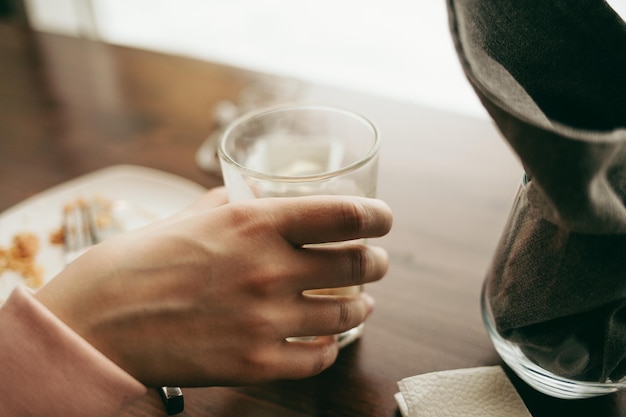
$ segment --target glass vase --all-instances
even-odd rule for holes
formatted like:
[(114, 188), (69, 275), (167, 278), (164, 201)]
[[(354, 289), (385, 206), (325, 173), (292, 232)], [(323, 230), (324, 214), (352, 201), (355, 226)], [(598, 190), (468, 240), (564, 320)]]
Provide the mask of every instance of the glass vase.
[(481, 301), (483, 321), (496, 350), (502, 359), (519, 377), (536, 390), (554, 397), (566, 399), (582, 399), (611, 393), (626, 388), (626, 303), (623, 292), (626, 269), (626, 237), (619, 235), (587, 235), (568, 231), (544, 219), (542, 212), (528, 195), (529, 177), (524, 175), (495, 255), (484, 282)]

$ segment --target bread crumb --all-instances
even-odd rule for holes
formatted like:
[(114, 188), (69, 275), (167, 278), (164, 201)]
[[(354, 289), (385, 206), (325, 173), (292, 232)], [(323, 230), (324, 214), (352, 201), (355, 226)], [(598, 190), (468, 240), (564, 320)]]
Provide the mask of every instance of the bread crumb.
[(5, 272), (12, 271), (16, 272), (21, 275), (26, 285), (33, 289), (39, 289), (43, 284), (43, 269), (36, 263), (35, 259), (40, 247), (40, 242), (38, 237), (32, 233), (26, 232), (16, 234), (13, 238), (11, 246), (8, 249), (0, 247), (0, 275)]
[(63, 227), (60, 227), (49, 234), (49, 242), (54, 245), (63, 245), (65, 241), (65, 233)]

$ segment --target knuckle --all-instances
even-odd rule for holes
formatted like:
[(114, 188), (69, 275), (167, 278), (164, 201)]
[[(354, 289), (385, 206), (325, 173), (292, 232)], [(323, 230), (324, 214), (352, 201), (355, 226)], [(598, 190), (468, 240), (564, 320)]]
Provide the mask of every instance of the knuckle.
[(365, 246), (356, 246), (349, 249), (348, 251), (348, 255), (350, 267), (350, 273), (351, 281), (352, 285), (357, 285), (362, 283), (363, 277), (365, 277), (370, 266), (370, 261), (368, 253)]
[(261, 346), (257, 344), (251, 343), (252, 347), (244, 352), (239, 354), (236, 359), (239, 378), (247, 383), (256, 383), (272, 379), (279, 375), (281, 370), (276, 367), (277, 363), (267, 346)]
[(245, 224), (249, 222), (253, 216), (253, 211), (249, 207), (242, 204), (232, 204), (228, 206), (228, 215), (227, 220), (229, 224), (236, 225)]
[(354, 327), (353, 324), (354, 310), (352, 306), (353, 305), (346, 301), (341, 301), (338, 305), (338, 328), (340, 331), (344, 331)]
[(359, 234), (364, 228), (364, 221), (363, 210), (362, 206), (356, 199), (351, 199), (344, 202), (341, 210), (343, 226), (346, 231), (355, 233)]
[(299, 379), (311, 377), (319, 374), (330, 367), (335, 362), (338, 352), (338, 348), (336, 343), (328, 343), (318, 347), (315, 351), (315, 353), (310, 355), (306, 362), (306, 366), (300, 366), (294, 370), (290, 375), (290, 378), (295, 379)]
[(247, 368), (252, 369), (256, 372), (260, 371), (262, 372), (269, 367), (264, 351), (260, 349), (250, 349), (243, 360), (247, 367)]
[(255, 311), (251, 311), (242, 318), (241, 321), (242, 327), (247, 330), (247, 333), (250, 340), (255, 342), (262, 343), (266, 340), (274, 338), (277, 334), (276, 321), (272, 315), (266, 312), (257, 310)]
[(331, 366), (334, 362), (336, 358), (337, 354), (337, 348), (333, 345), (325, 345), (320, 348), (319, 354), (310, 371), (310, 376), (318, 375), (319, 374)]
[(244, 237), (253, 237), (266, 234), (271, 227), (271, 222), (267, 215), (267, 212), (259, 209), (258, 205), (248, 204), (248, 201), (243, 203), (236, 203), (229, 205), (225, 221), (230, 228)]
[(268, 264), (260, 266), (253, 271), (251, 278), (248, 284), (248, 289), (251, 294), (262, 299), (266, 299), (273, 295), (281, 284), (284, 273), (279, 265)]

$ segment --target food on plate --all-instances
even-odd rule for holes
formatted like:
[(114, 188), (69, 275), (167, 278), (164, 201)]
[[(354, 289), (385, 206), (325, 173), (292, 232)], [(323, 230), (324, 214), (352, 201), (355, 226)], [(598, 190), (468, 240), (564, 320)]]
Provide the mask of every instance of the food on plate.
[(41, 266), (37, 264), (35, 259), (40, 247), (40, 242), (38, 237), (32, 233), (28, 232), (22, 232), (15, 235), (12, 240), (11, 246), (7, 248), (0, 247), (0, 274), (10, 271), (20, 274), (27, 286), (34, 289), (40, 288), (43, 283), (43, 270)]
[(0, 296), (0, 305), (3, 303), (7, 290), (12, 288), (14, 284), (20, 280), (27, 286), (36, 290), (43, 286), (45, 280), (44, 267), (36, 261), (43, 251), (47, 253), (50, 248), (56, 246), (55, 253), (64, 246), (66, 239), (66, 232), (76, 231), (77, 223), (76, 215), (85, 215), (93, 224), (88, 227), (84, 222), (81, 227), (95, 228), (97, 240), (102, 240), (125, 230), (131, 230), (149, 224), (160, 217), (153, 213), (130, 206), (126, 200), (112, 199), (98, 195), (89, 198), (79, 197), (70, 199), (62, 206), (64, 217), (72, 212), (73, 220), (67, 231), (63, 224), (59, 224), (53, 229), (48, 229), (47, 239), (31, 232), (25, 231), (20, 231), (13, 236), (9, 244), (0, 245), (0, 281), (6, 273), (6, 279), (1, 282), (0, 289), (4, 291)]
[[(64, 205), (63, 210), (64, 216), (70, 215), (73, 210), (87, 210), (86, 215), (91, 217), (97, 230), (105, 232), (115, 226), (112, 212), (114, 201), (100, 196), (96, 196), (89, 200), (80, 197)], [(61, 225), (50, 233), (49, 238), (49, 243), (53, 245), (64, 245), (66, 229)], [(87, 227), (85, 224), (83, 227)]]
[(65, 241), (65, 235), (63, 227), (60, 227), (55, 230), (51, 232), (49, 236), (49, 240), (50, 244), (57, 245), (63, 245)]

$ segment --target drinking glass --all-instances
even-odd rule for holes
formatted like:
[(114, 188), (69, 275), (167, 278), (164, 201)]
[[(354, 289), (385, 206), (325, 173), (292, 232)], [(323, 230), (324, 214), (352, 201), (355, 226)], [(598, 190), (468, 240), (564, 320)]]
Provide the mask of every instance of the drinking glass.
[[(221, 139), (218, 151), (224, 182), (231, 202), (264, 197), (287, 197), (313, 195), (352, 195), (368, 197), (376, 197), (377, 170), (380, 141), (378, 130), (370, 120), (351, 111), (324, 105), (302, 104), (287, 104), (252, 111), (232, 122), (226, 129)], [(310, 290), (306, 293), (336, 295), (355, 294), (363, 289), (359, 286), (341, 288)], [(357, 339), (362, 334), (363, 324), (339, 335), (339, 342), (342, 347)]]

